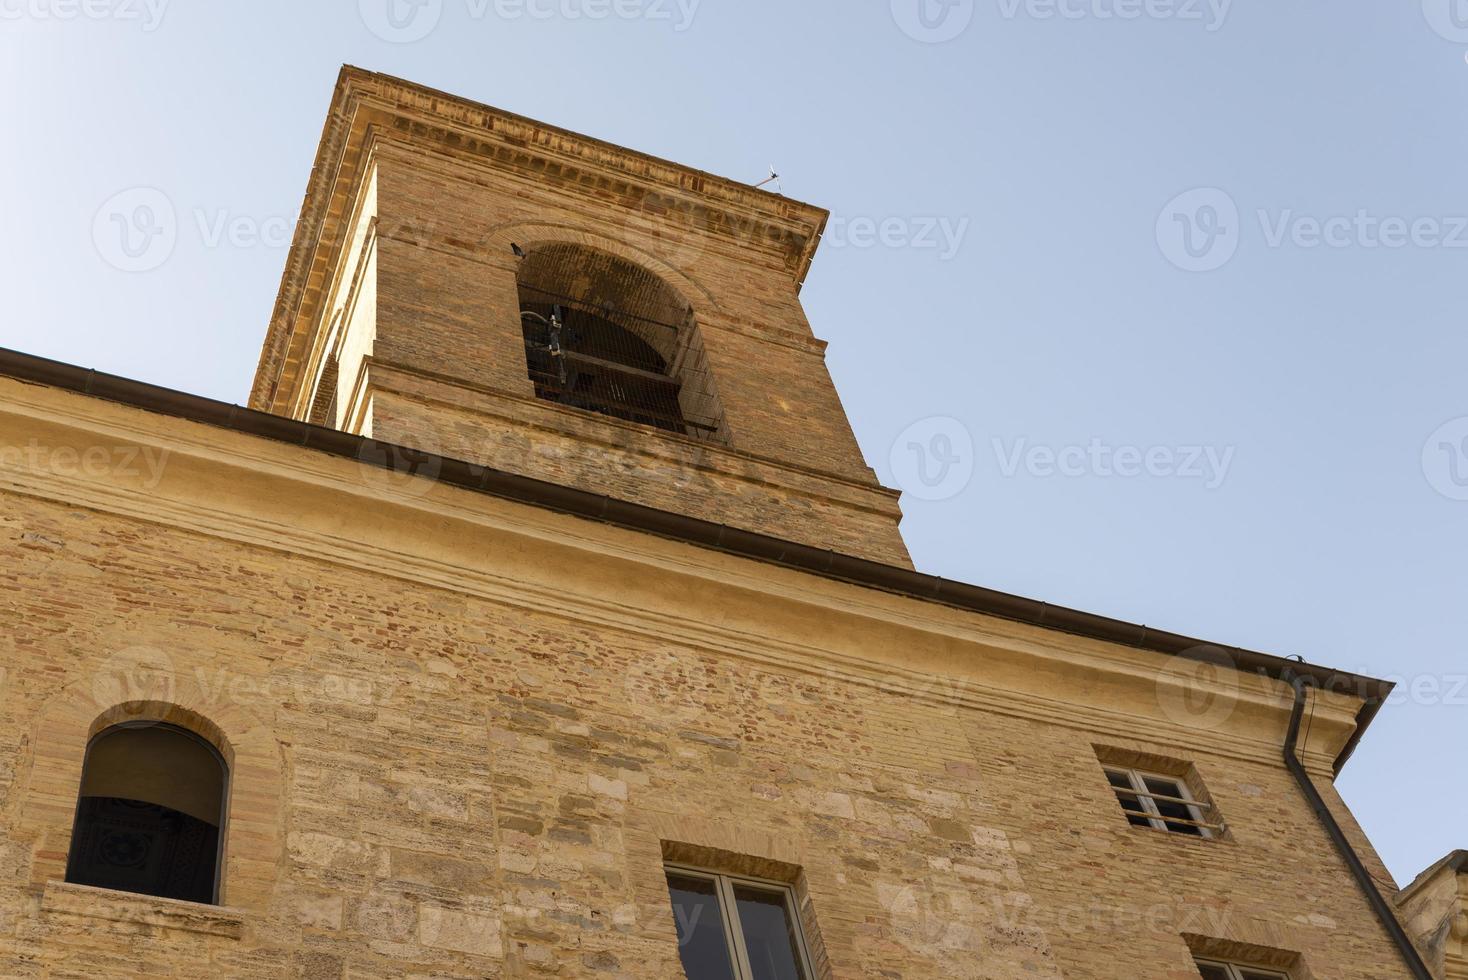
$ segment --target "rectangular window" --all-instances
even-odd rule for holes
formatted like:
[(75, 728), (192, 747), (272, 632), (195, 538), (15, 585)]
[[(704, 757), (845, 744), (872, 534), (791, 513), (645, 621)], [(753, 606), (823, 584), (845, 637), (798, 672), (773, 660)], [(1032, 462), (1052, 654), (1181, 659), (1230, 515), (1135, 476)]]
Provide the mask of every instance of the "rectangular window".
[(1221, 828), (1206, 818), (1211, 805), (1197, 801), (1181, 778), (1106, 765), (1106, 776), (1129, 822), (1133, 824), (1185, 835), (1208, 838)]
[(1287, 973), (1264, 969), (1260, 969), (1221, 961), (1203, 960), (1194, 960), (1203, 980), (1291, 980)]
[(668, 864), (666, 871), (681, 961), (688, 980), (815, 980), (797, 916), (795, 894), (788, 885)]

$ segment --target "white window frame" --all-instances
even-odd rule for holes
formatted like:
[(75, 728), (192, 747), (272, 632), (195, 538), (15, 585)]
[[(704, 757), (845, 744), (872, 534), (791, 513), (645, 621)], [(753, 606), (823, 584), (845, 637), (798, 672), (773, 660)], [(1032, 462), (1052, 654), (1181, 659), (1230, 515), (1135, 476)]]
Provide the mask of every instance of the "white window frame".
[[(1128, 791), (1116, 786), (1108, 785), (1126, 815), (1136, 814), (1145, 817), (1152, 828), (1171, 833), (1179, 833), (1173, 827), (1174, 819), (1163, 816), (1156, 804), (1155, 799), (1184, 804), (1203, 839), (1213, 839), (1221, 828), (1205, 819), (1204, 810), (1212, 807), (1196, 800), (1184, 779), (1178, 776), (1135, 769), (1103, 763), (1103, 770), (1108, 775), (1118, 775), (1126, 778), (1143, 811), (1132, 811), (1117, 794)], [(1166, 780), (1178, 788), (1180, 794), (1176, 797), (1155, 793), (1148, 788), (1145, 782), (1147, 778)]]
[(1246, 980), (1243, 971), (1247, 971), (1257, 977), (1265, 977), (1269, 980), (1291, 980), (1289, 973), (1267, 968), (1263, 968), (1211, 959), (1195, 957), (1195, 965), (1216, 967), (1224, 970), (1231, 980)]
[(710, 881), (714, 883), (722, 920), (724, 934), (737, 980), (751, 980), (754, 976), (739, 917), (734, 889), (737, 885), (782, 895), (794, 927), (795, 945), (801, 968), (807, 980), (816, 980), (800, 915), (800, 908), (795, 891), (789, 884), (745, 876), (728, 874), (704, 868), (674, 863), (664, 863), (665, 880), (668, 874)]

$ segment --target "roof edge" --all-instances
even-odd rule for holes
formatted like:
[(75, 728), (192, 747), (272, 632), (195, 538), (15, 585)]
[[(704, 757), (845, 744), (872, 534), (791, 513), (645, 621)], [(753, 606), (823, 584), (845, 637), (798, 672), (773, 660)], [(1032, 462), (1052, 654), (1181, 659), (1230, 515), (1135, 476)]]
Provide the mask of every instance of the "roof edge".
[(430, 465), (439, 483), (609, 524), (880, 591), (1069, 634), (1264, 675), (1290, 684), (1297, 679), (1322, 689), (1362, 698), (1355, 731), (1334, 762), (1338, 773), (1394, 685), (1389, 681), (1182, 635), (785, 540), (430, 453), (16, 351), (0, 348), (0, 376), (46, 385), (164, 415), (223, 428), (406, 473)]
[(1421, 887), (1445, 870), (1456, 874), (1468, 869), (1468, 849), (1456, 849), (1439, 859), (1419, 873), (1409, 884), (1399, 890), (1393, 900), (1399, 905), (1411, 899)]

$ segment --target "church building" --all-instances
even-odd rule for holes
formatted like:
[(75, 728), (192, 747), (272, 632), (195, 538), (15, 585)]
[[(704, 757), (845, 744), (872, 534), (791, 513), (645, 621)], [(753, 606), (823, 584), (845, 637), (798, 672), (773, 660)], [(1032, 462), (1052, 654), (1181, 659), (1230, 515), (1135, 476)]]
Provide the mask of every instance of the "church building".
[(6, 350), (0, 365), (0, 977), (399, 980), (566, 977), (641, 980), (1461, 980), (1468, 977), (1468, 860), (1455, 853), (1400, 892), (1333, 785), (1392, 687), (1369, 677), (1132, 624), (917, 572), (899, 534), (899, 499), (864, 462), (798, 295), (829, 215), (819, 208), (401, 80), (348, 67), (337, 82), (246, 408)]

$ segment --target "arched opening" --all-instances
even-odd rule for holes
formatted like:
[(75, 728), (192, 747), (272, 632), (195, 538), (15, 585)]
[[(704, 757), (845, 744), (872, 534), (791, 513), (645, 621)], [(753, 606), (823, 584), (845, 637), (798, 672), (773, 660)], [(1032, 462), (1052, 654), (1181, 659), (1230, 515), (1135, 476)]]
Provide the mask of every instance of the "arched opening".
[(555, 244), (534, 249), (522, 258), (517, 279), (528, 374), (537, 398), (701, 439), (718, 438), (720, 424), (711, 382), (691, 308), (673, 289), (652, 273), (622, 259), (577, 245)]
[(220, 752), (196, 734), (169, 724), (144, 722), (116, 725), (97, 734), (87, 747), (66, 875), (68, 882), (160, 897), (216, 904), (228, 774)]

